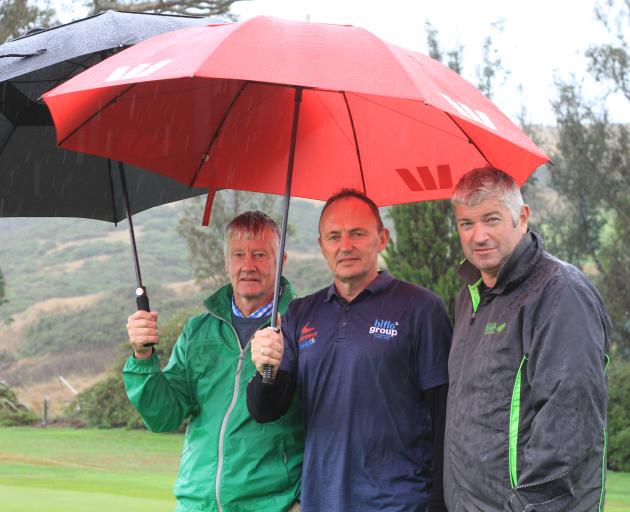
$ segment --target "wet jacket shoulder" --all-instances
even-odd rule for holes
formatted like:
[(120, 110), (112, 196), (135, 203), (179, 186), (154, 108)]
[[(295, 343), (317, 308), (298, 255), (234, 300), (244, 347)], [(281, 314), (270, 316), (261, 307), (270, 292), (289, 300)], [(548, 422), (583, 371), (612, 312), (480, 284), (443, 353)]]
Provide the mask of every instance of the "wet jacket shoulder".
[[(596, 510), (603, 498), (602, 485), (604, 431), (606, 422), (607, 388), (605, 368), (610, 341), (610, 322), (599, 293), (578, 269), (546, 253), (539, 236), (530, 231), (503, 267), (492, 289), (481, 290), (476, 311), (472, 299), (480, 274), (464, 264), (462, 272), (467, 284), (457, 298), (453, 346), (449, 363), (450, 386), (447, 419), (446, 477), (445, 481), (449, 511), (495, 510), (522, 511)], [(470, 422), (459, 421), (466, 414)]]
[[(297, 399), (283, 418), (265, 425), (257, 424), (249, 415), (246, 405), (246, 386), (255, 369), (251, 361), (249, 345), (242, 349), (231, 321), (231, 288), (228, 284), (206, 300), (207, 312), (189, 319), (175, 345), (169, 362), (161, 372), (157, 355), (145, 361), (129, 358), (122, 372), (129, 399), (139, 412), (150, 430), (159, 432), (177, 429), (185, 418), (190, 418), (185, 438), (178, 477), (174, 488), (178, 512), (232, 510), (252, 511), (264, 508), (271, 510), (286, 510), (299, 496), (301, 468), (303, 453), (303, 429)], [(291, 285), (283, 279), (283, 292), (278, 311), (284, 312), (293, 296)]]

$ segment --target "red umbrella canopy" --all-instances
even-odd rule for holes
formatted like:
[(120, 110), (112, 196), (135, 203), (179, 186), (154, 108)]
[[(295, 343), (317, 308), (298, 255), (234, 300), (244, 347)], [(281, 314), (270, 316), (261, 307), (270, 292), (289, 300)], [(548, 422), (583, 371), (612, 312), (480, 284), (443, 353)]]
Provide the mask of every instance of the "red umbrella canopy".
[(262, 17), (239, 23), (186, 28), (148, 39), (92, 67), (43, 96), (56, 124), (58, 141), (62, 147), (125, 161), (170, 177), (195, 187), (226, 188), (281, 194), (285, 191), (296, 87), (303, 88), (297, 131), (291, 196), (324, 200), (343, 186), (365, 191), (379, 206), (449, 197), (460, 176), (473, 168), (491, 165), (511, 174), (520, 185), (547, 157), (529, 138), (472, 85), (450, 69), (424, 55), (389, 44), (363, 29), (350, 26), (298, 22)]

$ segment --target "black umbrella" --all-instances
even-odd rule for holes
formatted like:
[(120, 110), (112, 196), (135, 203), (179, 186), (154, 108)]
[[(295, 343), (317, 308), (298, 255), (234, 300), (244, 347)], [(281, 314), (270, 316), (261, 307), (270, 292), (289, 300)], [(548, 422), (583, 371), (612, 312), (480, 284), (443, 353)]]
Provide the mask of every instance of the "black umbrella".
[(36, 31), (0, 46), (0, 217), (80, 217), (107, 221), (115, 223), (127, 217), (137, 279), (136, 299), (139, 309), (149, 310), (149, 301), (142, 283), (131, 216), (148, 208), (201, 194), (206, 190), (190, 188), (157, 174), (98, 157), (60, 149), (56, 144), (54, 125), (47, 108), (40, 99), (41, 95), (69, 78), (121, 50), (149, 37), (186, 26), (205, 24), (216, 21), (192, 17), (109, 11), (49, 29)]

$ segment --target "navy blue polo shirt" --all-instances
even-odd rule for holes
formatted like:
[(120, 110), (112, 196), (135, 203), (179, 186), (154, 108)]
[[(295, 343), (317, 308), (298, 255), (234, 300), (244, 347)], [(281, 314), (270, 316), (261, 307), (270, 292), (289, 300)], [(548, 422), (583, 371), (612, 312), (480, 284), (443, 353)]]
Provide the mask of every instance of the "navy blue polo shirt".
[(382, 272), (371, 284), (349, 304), (338, 296), (333, 285), (312, 295), (292, 302), (283, 320), (285, 351), (281, 368), (297, 375), (297, 384), (302, 403), (306, 439), (302, 483), (302, 512), (369, 511), (424, 511), (429, 497), (432, 473), (432, 431), (430, 414), (424, 391), (448, 383), (447, 363), (452, 330), (441, 300), (433, 293), (421, 287), (395, 279), (386, 272)]

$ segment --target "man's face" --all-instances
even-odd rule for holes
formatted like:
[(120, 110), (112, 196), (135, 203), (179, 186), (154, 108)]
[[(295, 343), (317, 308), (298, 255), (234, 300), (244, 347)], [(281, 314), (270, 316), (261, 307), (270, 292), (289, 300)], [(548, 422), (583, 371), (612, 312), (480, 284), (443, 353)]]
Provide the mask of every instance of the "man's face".
[(388, 232), (386, 228), (379, 232), (377, 220), (368, 205), (359, 199), (350, 197), (338, 200), (328, 207), (321, 219), (319, 230), (319, 242), (322, 253), (328, 264), (336, 280), (343, 282), (358, 281), (376, 274), (378, 254), (386, 247), (388, 239)]
[(484, 281), (488, 278), (493, 286), (500, 269), (510, 256), (526, 232), (529, 213), (529, 207), (525, 204), (521, 209), (517, 224), (515, 227), (509, 209), (496, 199), (488, 199), (475, 206), (468, 206), (458, 203), (454, 208), (457, 227), (463, 251), (468, 261), (481, 271)]
[(226, 259), (226, 270), (230, 278), (234, 293), (235, 302), (250, 302), (259, 303), (261, 307), (272, 299), (274, 290), (276, 262), (274, 248), (275, 239), (271, 230), (266, 229), (257, 237), (240, 236), (232, 236), (228, 242), (228, 251)]

